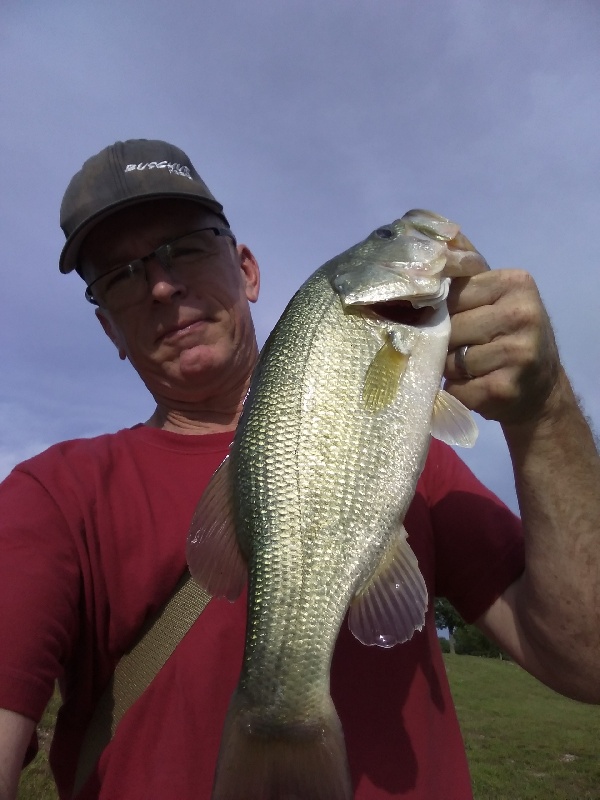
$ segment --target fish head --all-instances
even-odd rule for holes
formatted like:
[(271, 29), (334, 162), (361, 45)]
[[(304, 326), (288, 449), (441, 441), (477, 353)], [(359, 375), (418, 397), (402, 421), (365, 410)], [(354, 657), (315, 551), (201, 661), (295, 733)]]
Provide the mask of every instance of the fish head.
[(331, 273), (331, 283), (346, 310), (368, 307), (383, 314), (387, 305), (388, 311), (402, 309), (405, 318), (410, 309), (437, 308), (445, 302), (451, 277), (472, 275), (488, 269), (488, 265), (455, 223), (430, 211), (411, 210), (402, 217), (373, 231), (365, 240), (335, 259)]

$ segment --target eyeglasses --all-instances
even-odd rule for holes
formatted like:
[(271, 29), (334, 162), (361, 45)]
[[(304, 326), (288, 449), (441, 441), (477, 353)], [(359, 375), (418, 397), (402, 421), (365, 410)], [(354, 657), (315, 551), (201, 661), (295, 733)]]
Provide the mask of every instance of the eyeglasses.
[(85, 299), (94, 305), (117, 311), (136, 304), (144, 300), (148, 295), (147, 263), (152, 259), (156, 258), (167, 272), (175, 279), (184, 283), (193, 280), (198, 269), (203, 263), (217, 256), (219, 252), (218, 237), (228, 237), (236, 243), (235, 235), (227, 228), (208, 227), (189, 233), (159, 247), (149, 254), (124, 265), (120, 265), (108, 271), (88, 284), (85, 291)]

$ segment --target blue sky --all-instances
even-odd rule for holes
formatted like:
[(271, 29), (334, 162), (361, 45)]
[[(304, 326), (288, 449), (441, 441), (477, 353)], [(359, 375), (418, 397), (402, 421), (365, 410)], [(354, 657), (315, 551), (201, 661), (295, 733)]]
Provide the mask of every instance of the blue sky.
[[(279, 0), (248, 1), (133, 0), (3, 0), (0, 16), (0, 135), (1, 152), (0, 231), (3, 252), (0, 327), (3, 379), (0, 385), (0, 478), (18, 461), (59, 440), (115, 430), (149, 417), (153, 402), (127, 363), (121, 363), (84, 299), (80, 278), (58, 274), (57, 261), (63, 238), (57, 222), (60, 200), (70, 178), (86, 158), (119, 138), (165, 138), (184, 149), (224, 207), (238, 237), (252, 247), (262, 267), (263, 292), (253, 316), (262, 342), (297, 287), (318, 265), (413, 206), (430, 208), (457, 221), (493, 267), (522, 267), (534, 274), (555, 327), (563, 361), (588, 414), (600, 428), (600, 311), (600, 258), (595, 234), (600, 216), (600, 5), (594, 0), (421, 1)], [(482, 423), (480, 441), (466, 457), (479, 476), (513, 506), (512, 478), (501, 432), (494, 423)]]

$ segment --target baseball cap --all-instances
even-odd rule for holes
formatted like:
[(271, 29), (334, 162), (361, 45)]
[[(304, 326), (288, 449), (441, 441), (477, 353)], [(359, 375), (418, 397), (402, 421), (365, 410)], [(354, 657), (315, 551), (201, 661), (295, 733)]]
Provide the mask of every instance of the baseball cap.
[(228, 225), (222, 206), (214, 197), (193, 166), (187, 155), (177, 147), (161, 140), (131, 139), (110, 145), (86, 161), (70, 182), (64, 195), (60, 211), (60, 225), (66, 237), (66, 242), (59, 258), (59, 268), (62, 273), (67, 273), (76, 268), (81, 244), (92, 228), (102, 220), (118, 210), (145, 201), (164, 198), (181, 198), (196, 202), (219, 214)]

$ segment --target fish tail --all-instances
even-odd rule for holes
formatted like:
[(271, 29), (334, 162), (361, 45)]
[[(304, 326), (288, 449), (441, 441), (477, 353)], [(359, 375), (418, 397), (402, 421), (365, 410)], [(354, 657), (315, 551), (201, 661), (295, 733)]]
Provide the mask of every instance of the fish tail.
[(342, 729), (332, 701), (326, 714), (319, 719), (303, 720), (292, 723), (274, 723), (260, 719), (258, 715), (247, 711), (236, 693), (232, 701), (225, 724), (213, 790), (212, 800), (352, 800), (353, 795)]

